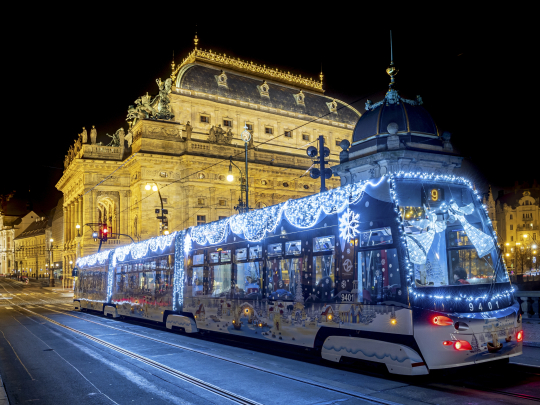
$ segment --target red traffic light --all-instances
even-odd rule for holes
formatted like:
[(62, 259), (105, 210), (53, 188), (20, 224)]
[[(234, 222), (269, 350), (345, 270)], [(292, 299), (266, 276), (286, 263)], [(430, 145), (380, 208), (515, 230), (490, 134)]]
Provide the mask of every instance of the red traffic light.
[(104, 234), (107, 234), (108, 231), (107, 228), (104, 228), (103, 231)]

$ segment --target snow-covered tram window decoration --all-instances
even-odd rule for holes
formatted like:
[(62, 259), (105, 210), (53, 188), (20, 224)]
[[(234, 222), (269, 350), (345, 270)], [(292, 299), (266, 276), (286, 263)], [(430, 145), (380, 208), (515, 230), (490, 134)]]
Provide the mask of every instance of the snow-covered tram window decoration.
[(289, 200), (283, 203), (249, 212), (245, 214), (237, 215), (215, 222), (198, 226), (191, 229), (191, 239), (199, 245), (216, 244), (223, 242), (230, 232), (240, 236), (251, 242), (259, 242), (269, 233), (274, 231), (284, 216), (289, 223), (297, 228), (307, 229), (312, 227), (320, 220), (322, 215), (340, 214), (352, 204), (356, 204), (360, 200), (367, 185), (378, 186), (368, 181), (363, 181), (351, 184), (322, 193), (296, 200)]
[(189, 234), (189, 230), (178, 231), (175, 240), (175, 260), (174, 264), (173, 299), (173, 310), (175, 311), (183, 309), (183, 292), (184, 270), (184, 261), (185, 257), (191, 248), (191, 238)]
[[(410, 263), (419, 264), (425, 264), (427, 259), (427, 253), (432, 243), (436, 232), (443, 232), (446, 228), (445, 222), (435, 222), (434, 213), (428, 213), (428, 222), (431, 222), (430, 230), (420, 235), (405, 235), (405, 219), (400, 210), (400, 206), (396, 191), (396, 185), (395, 180), (400, 178), (430, 181), (441, 181), (468, 186), (480, 202), (481, 198), (468, 180), (451, 175), (435, 175), (424, 173), (411, 173), (399, 172), (388, 175), (390, 184), (390, 192), (395, 205), (394, 209), (397, 215), (397, 220), (400, 224), (399, 230), (402, 244), (408, 252), (408, 257), (405, 257), (409, 288), (414, 297), (425, 297), (424, 293), (417, 292), (414, 286), (414, 266)], [(493, 238), (468, 223), (464, 216), (473, 214), (474, 208), (473, 202), (460, 208), (454, 201), (447, 209), (460, 221), (478, 253), (479, 257), (483, 257), (494, 248), (497, 235), (493, 230)], [(459, 301), (464, 300), (468, 302), (487, 299), (487, 295), (476, 297), (460, 295), (458, 296), (428, 296), (440, 300), (448, 300)], [(508, 297), (514, 290), (514, 286), (509, 289), (491, 297), (493, 299)], [(484, 209), (486, 221), (492, 227), (487, 208), (481, 204)]]

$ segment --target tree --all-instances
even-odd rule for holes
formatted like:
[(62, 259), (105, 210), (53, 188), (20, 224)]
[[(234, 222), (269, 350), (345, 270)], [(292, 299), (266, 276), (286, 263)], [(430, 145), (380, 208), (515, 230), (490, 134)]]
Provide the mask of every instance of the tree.
[(533, 250), (532, 246), (533, 244), (527, 241), (519, 242), (519, 244), (516, 243), (514, 255), (514, 259), (516, 267), (516, 273), (522, 275), (532, 268), (532, 264)]

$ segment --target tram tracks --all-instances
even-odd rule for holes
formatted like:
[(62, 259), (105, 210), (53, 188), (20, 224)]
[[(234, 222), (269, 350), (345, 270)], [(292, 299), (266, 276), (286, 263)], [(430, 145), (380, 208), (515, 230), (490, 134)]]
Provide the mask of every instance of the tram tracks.
[[(210, 353), (187, 346), (181, 345), (106, 324), (72, 314), (69, 310), (58, 308), (54, 309), (48, 306), (43, 309), (117, 331), (150, 341), (224, 361), (237, 365), (291, 380), (314, 387), (353, 397), (378, 404), (396, 404), (393, 402), (363, 394), (319, 383), (315, 381), (284, 373), (278, 372), (230, 358)], [(228, 399), (236, 403), (258, 403), (244, 397), (234, 398), (236, 394), (186, 374), (138, 354), (105, 341), (54, 320), (42, 314), (30, 310), (21, 305), (26, 301), (20, 297), (17, 297), (20, 302), (12, 305), (44, 319), (50, 322), (80, 335), (103, 346), (125, 355), (199, 387)], [(530, 395), (494, 389), (465, 381), (457, 381), (449, 385), (509, 397), (530, 401), (540, 401), (540, 398)], [(433, 384), (426, 384), (408, 381), (409, 385), (431, 389), (442, 389), (450, 393), (456, 393), (455, 389), (444, 388)], [(84, 314), (88, 316), (94, 316), (91, 314)], [(42, 300), (45, 304), (48, 301)], [(353, 372), (358, 370), (348, 370)]]
[[(75, 333), (103, 346), (162, 371), (168, 374), (234, 402), (240, 404), (259, 404), (259, 402), (254, 401), (209, 383), (153, 360), (118, 346), (66, 325), (37, 312), (35, 312), (18, 304), (12, 304), (20, 309), (28, 312), (60, 327)], [(124, 330), (97, 322), (89, 320), (49, 308), (47, 310), (76, 318), (88, 322), (129, 334), (152, 341), (211, 357), (231, 363), (267, 373), (279, 377), (305, 384), (328, 391), (345, 395), (356, 398), (375, 404), (398, 405), (398, 403), (351, 391), (336, 388), (313, 381), (300, 378), (295, 376), (266, 369), (239, 361), (221, 356), (208, 353), (195, 349), (139, 334), (134, 332)]]
[[(358, 398), (376, 403), (395, 403), (377, 398), (347, 390), (332, 387), (327, 384), (322, 384), (312, 380), (302, 378), (292, 375), (275, 371), (227, 357), (210, 353), (200, 350), (155, 338), (131, 331), (126, 330), (68, 313), (70, 311), (47, 308), (47, 310), (68, 316), (114, 330), (122, 332), (151, 341), (188, 351), (209, 357), (221, 360), (255, 370), (292, 380), (315, 387)], [(477, 384), (466, 382), (461, 382), (461, 386), (467, 388), (479, 391), (527, 400), (540, 402), (540, 398), (534, 396), (507, 391), (497, 390)], [(413, 382), (409, 380), (408, 384), (419, 387), (433, 389), (434, 385)], [(345, 367), (349, 371), (355, 372), (356, 370)], [(452, 384), (456, 386), (459, 384)]]

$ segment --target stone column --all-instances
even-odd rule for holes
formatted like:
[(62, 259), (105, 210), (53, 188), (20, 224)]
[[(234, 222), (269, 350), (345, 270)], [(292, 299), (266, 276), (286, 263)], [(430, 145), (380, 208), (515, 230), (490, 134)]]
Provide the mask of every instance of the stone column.
[(84, 224), (84, 197), (81, 195), (79, 199), (79, 205), (80, 209), (79, 218), (79, 223), (81, 227), (80, 230), (82, 235)]
[(69, 202), (67, 208), (67, 221), (66, 226), (67, 230), (66, 235), (67, 233), (67, 244), (69, 245), (71, 241), (72, 237), (71, 229), (72, 213), (72, 206), (71, 202)]
[(68, 211), (67, 206), (64, 206), (63, 209), (63, 240), (64, 246), (66, 245), (67, 241), (67, 222), (68, 218), (67, 217), (67, 213)]
[(77, 238), (77, 232), (76, 225), (79, 224), (80, 208), (80, 203), (78, 195), (75, 199), (74, 206), (74, 220), (72, 224), (72, 227), (74, 231), (74, 239)]

